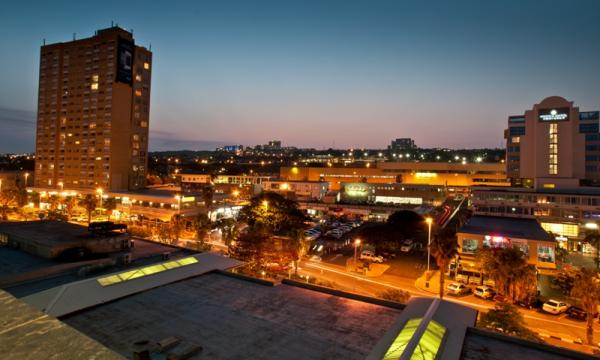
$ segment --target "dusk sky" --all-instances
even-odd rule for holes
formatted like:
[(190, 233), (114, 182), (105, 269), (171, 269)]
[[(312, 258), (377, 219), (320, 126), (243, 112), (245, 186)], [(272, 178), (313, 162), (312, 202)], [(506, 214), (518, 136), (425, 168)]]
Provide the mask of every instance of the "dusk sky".
[(366, 147), (383, 149), (395, 137), (412, 137), (421, 147), (502, 147), (507, 115), (522, 113), (547, 96), (562, 95), (583, 110), (600, 110), (600, 1), (350, 1), (248, 1), (236, 1), (159, 1), (43, 2), (15, 1), (4, 4), (0, 16), (0, 129), (0, 152), (33, 151), (40, 47), (44, 38), (50, 43), (91, 36), (95, 30), (110, 26), (111, 20), (128, 29), (133, 29), (137, 45), (151, 46), (154, 54), (151, 109), (151, 149), (212, 149), (219, 144), (259, 144), (279, 138), (285, 146), (328, 148)]

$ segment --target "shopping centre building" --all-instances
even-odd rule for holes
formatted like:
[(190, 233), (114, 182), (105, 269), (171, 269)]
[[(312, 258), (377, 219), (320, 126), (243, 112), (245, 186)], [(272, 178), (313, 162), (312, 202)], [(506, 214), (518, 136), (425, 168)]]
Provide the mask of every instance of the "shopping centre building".
[(457, 187), (469, 187), (475, 185), (484, 185), (507, 186), (511, 184), (506, 180), (506, 171), (504, 163), (465, 163), (459, 162), (455, 163), (437, 162), (380, 162), (371, 164), (367, 167), (281, 167), (279, 177), (282, 179), (298, 181), (325, 181), (329, 183), (329, 189), (333, 191), (339, 191), (344, 183), (394, 184), (394, 183)]

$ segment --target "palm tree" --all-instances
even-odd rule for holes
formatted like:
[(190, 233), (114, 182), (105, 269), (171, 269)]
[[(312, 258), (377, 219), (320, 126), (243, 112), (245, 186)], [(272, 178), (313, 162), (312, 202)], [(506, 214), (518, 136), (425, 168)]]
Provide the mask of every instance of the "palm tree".
[(49, 196), (48, 200), (50, 208), (50, 211), (56, 211), (58, 208), (61, 202), (59, 197), (56, 195), (53, 195)]
[(113, 212), (116, 208), (117, 207), (117, 203), (115, 198), (110, 197), (105, 200), (104, 200), (102, 204), (103, 208), (107, 211), (108, 215), (108, 220), (110, 220)]
[(214, 190), (212, 185), (207, 185), (209, 186), (205, 186), (202, 190), (202, 196), (205, 206), (208, 210), (210, 213), (210, 209), (212, 205), (213, 201)]
[(94, 195), (88, 194), (79, 201), (79, 206), (83, 207), (86, 210), (88, 219), (88, 225), (91, 223), (92, 213), (96, 208), (97, 206), (97, 199)]
[(513, 301), (521, 298), (533, 292), (537, 289), (537, 280), (534, 269), (528, 264), (521, 250), (512, 246), (504, 248), (499, 248), (491, 250), (491, 256), (487, 256), (480, 258), (483, 272), (490, 275), (495, 282), (498, 289), (505, 295)]
[(294, 274), (297, 275), (299, 262), (304, 253), (306, 249), (306, 239), (305, 241), (306, 236), (303, 229), (297, 228), (291, 231), (289, 236), (290, 240), (288, 245), (291, 256), (293, 261), (294, 269)]
[(585, 237), (584, 240), (593, 246), (596, 250), (596, 255), (595, 259), (596, 267), (597, 270), (600, 270), (600, 231), (596, 230), (591, 230), (587, 232)]
[(77, 199), (73, 196), (69, 196), (65, 198), (64, 202), (65, 208), (67, 215), (67, 219), (70, 221), (73, 215), (74, 210), (77, 204)]
[(222, 239), (226, 246), (228, 246), (239, 237), (239, 229), (237, 228), (235, 219), (231, 218), (224, 218), (217, 220), (215, 227), (221, 229), (221, 235)]
[(435, 259), (440, 272), (440, 299), (443, 299), (444, 293), (444, 281), (445, 283), (444, 272), (448, 267), (450, 262), (457, 256), (459, 248), (455, 232), (451, 229), (446, 228), (437, 233), (431, 244), (431, 252)]
[(597, 270), (593, 270), (585, 268), (582, 268), (579, 272), (574, 282), (570, 295), (578, 300), (580, 305), (587, 312), (587, 326), (586, 335), (588, 344), (593, 345), (593, 329), (594, 315), (597, 311), (597, 307), (600, 303), (600, 281)]
[(9, 211), (12, 207), (17, 206), (18, 200), (18, 190), (10, 188), (4, 189), (0, 192), (0, 214), (2, 220), (7, 220)]
[(212, 228), (212, 224), (210, 220), (207, 215), (203, 213), (199, 213), (194, 220), (193, 225), (196, 232), (196, 239), (199, 245), (203, 245), (208, 231)]

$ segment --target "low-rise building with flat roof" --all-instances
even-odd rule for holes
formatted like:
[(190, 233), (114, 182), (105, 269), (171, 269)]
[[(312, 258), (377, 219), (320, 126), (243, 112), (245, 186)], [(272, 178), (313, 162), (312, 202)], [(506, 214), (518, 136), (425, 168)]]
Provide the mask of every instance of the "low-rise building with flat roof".
[(268, 192), (273, 192), (292, 197), (301, 200), (321, 200), (327, 193), (329, 188), (327, 182), (319, 181), (299, 181), (277, 180), (266, 180), (268, 181), (263, 181), (262, 186), (263, 191)]
[(67, 222), (55, 221), (28, 221), (23, 222), (0, 223), (0, 243), (4, 243), (11, 247), (20, 249), (31, 254), (48, 259), (54, 259), (72, 252), (74, 256), (79, 252), (86, 254), (105, 254), (122, 251), (131, 247), (130, 237), (126, 232), (118, 231), (90, 232), (87, 227)]
[(556, 240), (547, 233), (535, 219), (525, 219), (479, 216), (473, 216), (457, 233), (459, 248), (459, 255), (462, 262), (474, 262), (476, 253), (481, 249), (514, 246), (519, 248), (525, 255), (529, 263), (540, 268), (555, 268), (555, 254)]

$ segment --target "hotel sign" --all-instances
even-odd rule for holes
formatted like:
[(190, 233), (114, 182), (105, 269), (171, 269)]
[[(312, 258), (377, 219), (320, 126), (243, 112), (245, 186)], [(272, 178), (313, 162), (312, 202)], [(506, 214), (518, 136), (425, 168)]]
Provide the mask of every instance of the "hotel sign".
[(569, 120), (569, 108), (560, 108), (558, 109), (552, 109), (540, 110), (539, 113), (539, 120), (542, 121), (565, 121)]

